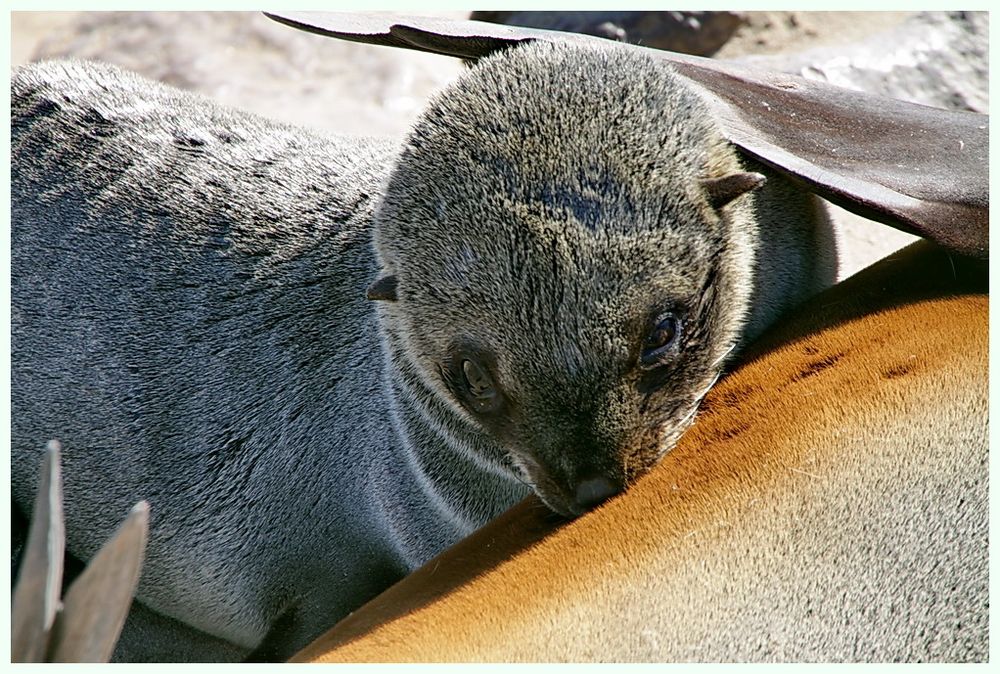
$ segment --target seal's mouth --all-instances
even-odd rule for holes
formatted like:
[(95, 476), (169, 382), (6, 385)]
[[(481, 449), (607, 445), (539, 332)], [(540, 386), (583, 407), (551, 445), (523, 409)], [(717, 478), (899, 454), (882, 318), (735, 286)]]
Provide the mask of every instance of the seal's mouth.
[(575, 510), (564, 489), (559, 488), (544, 469), (532, 458), (509, 453), (508, 457), (511, 463), (516, 478), (530, 488), (535, 494), (550, 510), (565, 518), (572, 519), (584, 512)]
[(623, 457), (617, 465), (607, 469), (575, 474), (568, 476), (559, 471), (549, 469), (532, 456), (521, 453), (509, 452), (508, 457), (517, 478), (532, 490), (547, 507), (562, 517), (572, 519), (598, 507), (610, 499), (626, 491), (628, 485), (655, 467), (674, 446), (692, 424), (697, 413), (701, 400), (701, 395), (683, 411), (683, 415), (678, 421), (646, 429), (632, 444), (614, 453)]
[(535, 487), (535, 493), (551, 510), (564, 517), (571, 519), (578, 517), (596, 508), (611, 498), (623, 492), (625, 487), (610, 478), (600, 477), (595, 477), (580, 483), (572, 496), (568, 496), (559, 491), (548, 491)]
[(675, 445), (694, 422), (702, 399), (718, 378), (720, 373), (715, 372), (704, 389), (692, 399), (669, 412), (668, 421), (652, 424), (631, 435), (622, 446), (594, 449), (596, 453), (613, 459), (598, 460), (595, 455), (580, 463), (591, 465), (589, 469), (582, 465), (573, 465), (564, 460), (557, 466), (549, 466), (524, 447), (507, 449), (506, 460), (515, 477), (531, 489), (548, 508), (560, 516), (571, 519), (579, 517), (625, 491), (627, 486), (656, 466)]
[(547, 495), (536, 488), (535, 493), (544, 504), (551, 510), (562, 517), (569, 519), (574, 519), (585, 513), (585, 510), (578, 510), (571, 508), (569, 504), (563, 501), (553, 499), (551, 495)]
[(574, 485), (563, 484), (554, 478), (536, 462), (530, 459), (517, 460), (516, 464), (522, 475), (519, 479), (526, 483), (546, 506), (559, 515), (571, 519), (578, 517), (600, 505), (610, 498), (625, 490), (625, 481), (617, 477), (600, 474), (590, 475), (576, 481)]

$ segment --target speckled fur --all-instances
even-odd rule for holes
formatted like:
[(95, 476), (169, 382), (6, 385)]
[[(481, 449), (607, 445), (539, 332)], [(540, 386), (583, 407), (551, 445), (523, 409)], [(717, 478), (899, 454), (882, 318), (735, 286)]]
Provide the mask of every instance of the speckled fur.
[[(17, 504), (30, 504), (39, 453), (50, 436), (63, 440), (68, 549), (86, 559), (133, 503), (146, 498), (153, 508), (147, 563), (118, 659), (232, 659), (265, 642), (264, 658), (285, 656), (388, 585), (528, 494), (525, 479), (558, 508), (566, 478), (583, 467), (633, 479), (676, 440), (734, 344), (753, 336), (790, 306), (834, 280), (832, 234), (815, 201), (771, 175), (767, 186), (715, 212), (697, 181), (742, 169), (734, 152), (721, 140), (698, 100), (679, 86), (663, 65), (620, 49), (535, 44), (486, 59), (433, 102), (404, 143), (320, 135), (230, 110), (104, 65), (63, 62), (29, 65), (14, 73), (12, 96), (12, 487)], [(438, 365), (446, 343), (462, 334), (488, 344), (497, 356), (499, 377), (519, 403), (505, 428), (487, 428), (464, 411), (442, 385)], [(644, 335), (642, 319), (667, 303), (686, 312), (680, 352), (653, 387), (631, 367)], [(399, 302), (374, 304), (364, 299), (365, 286), (388, 272), (399, 278)]]

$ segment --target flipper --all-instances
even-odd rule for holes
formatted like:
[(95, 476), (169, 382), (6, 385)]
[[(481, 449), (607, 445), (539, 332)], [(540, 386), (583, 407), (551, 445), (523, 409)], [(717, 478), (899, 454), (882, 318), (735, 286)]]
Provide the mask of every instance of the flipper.
[[(637, 49), (666, 60), (701, 94), (716, 115), (722, 131), (736, 146), (834, 203), (863, 216), (932, 240), (958, 254), (988, 258), (988, 115), (938, 109), (738, 64), (618, 43), (614, 48)], [(287, 12), (266, 14), (272, 19), (308, 32), (360, 42), (413, 49), (473, 60), (530, 40), (582, 42), (608, 48), (611, 43), (590, 36), (477, 22), (383, 14)]]
[(65, 542), (60, 461), (61, 449), (59, 442), (52, 441), (43, 457), (40, 474), (40, 483), (27, 535), (12, 601), (11, 662), (105, 662), (109, 660), (126, 618), (140, 575), (148, 533), (149, 508), (145, 500), (136, 504), (110, 540), (105, 543), (73, 582), (60, 601), (64, 562)]

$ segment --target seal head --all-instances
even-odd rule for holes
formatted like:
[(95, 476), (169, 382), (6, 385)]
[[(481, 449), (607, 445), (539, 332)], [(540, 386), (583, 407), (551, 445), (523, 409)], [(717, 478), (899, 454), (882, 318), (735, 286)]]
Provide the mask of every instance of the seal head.
[(390, 177), (375, 221), (375, 246), (381, 270), (368, 295), (377, 300), (391, 377), (418, 378), (427, 409), (445, 409), (451, 431), (466, 434), (479, 459), (526, 480), (551, 508), (565, 515), (577, 515), (623, 489), (670, 448), (687, 426), (740, 335), (749, 300), (756, 230), (749, 193), (764, 177), (744, 171), (731, 147), (721, 138), (702, 102), (662, 63), (627, 49), (537, 42), (484, 59), (430, 106), (415, 126)]

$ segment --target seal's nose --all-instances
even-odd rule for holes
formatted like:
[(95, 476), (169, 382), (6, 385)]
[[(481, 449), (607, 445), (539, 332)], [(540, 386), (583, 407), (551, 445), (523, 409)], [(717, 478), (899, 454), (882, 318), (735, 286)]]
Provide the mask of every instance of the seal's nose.
[(576, 505), (584, 510), (588, 510), (593, 508), (622, 491), (622, 484), (605, 476), (598, 476), (582, 479), (578, 484), (575, 491), (575, 497)]

